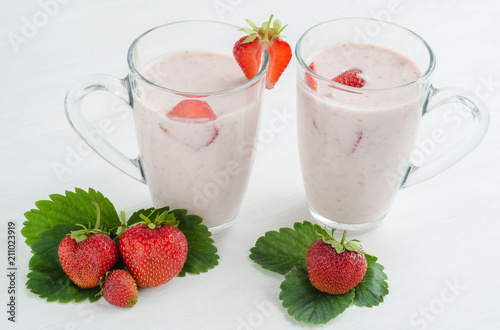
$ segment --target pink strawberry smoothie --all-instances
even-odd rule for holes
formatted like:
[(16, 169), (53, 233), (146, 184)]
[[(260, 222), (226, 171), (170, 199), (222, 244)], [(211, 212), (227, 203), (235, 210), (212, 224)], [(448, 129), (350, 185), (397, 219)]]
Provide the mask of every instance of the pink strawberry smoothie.
[[(173, 208), (187, 209), (188, 213), (201, 215), (204, 224), (211, 228), (221, 225), (235, 218), (241, 205), (248, 181), (252, 165), (253, 146), (255, 142), (262, 97), (257, 85), (241, 89), (236, 87), (247, 81), (241, 69), (231, 56), (221, 54), (197, 51), (186, 52), (167, 54), (150, 62), (142, 71), (142, 75), (152, 83), (175, 91), (158, 88), (133, 89), (139, 103), (134, 105), (134, 113), (142, 167), (154, 204), (158, 207), (167, 205)], [(202, 96), (190, 97), (189, 106), (196, 108), (197, 104), (202, 104), (204, 113), (209, 112), (216, 115), (209, 118), (181, 118), (168, 115), (180, 102), (187, 99), (181, 92), (200, 93)], [(202, 94), (234, 88), (233, 92), (217, 93), (207, 96)], [(184, 101), (182, 112), (188, 107)]]
[[(359, 93), (342, 91), (327, 83), (319, 82), (315, 91), (303, 82), (298, 84), (297, 110), (298, 114), (298, 138), (304, 186), (308, 201), (315, 217), (340, 223), (351, 224), (367, 223), (381, 219), (385, 216), (406, 174), (421, 118), (425, 95), (415, 86), (391, 89), (417, 80), (421, 74), (416, 64), (402, 55), (381, 47), (353, 44), (343, 44), (322, 49), (311, 55), (306, 61), (308, 65), (314, 61), (315, 70), (319, 75), (330, 79), (350, 69), (360, 69), (365, 83)], [(388, 89), (383, 92), (369, 92), (368, 89)]]

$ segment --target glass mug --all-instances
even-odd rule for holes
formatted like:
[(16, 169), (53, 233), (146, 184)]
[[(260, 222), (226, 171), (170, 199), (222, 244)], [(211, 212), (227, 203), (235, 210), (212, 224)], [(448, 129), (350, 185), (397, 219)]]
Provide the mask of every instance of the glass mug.
[[(67, 118), (72, 126), (85, 142), (102, 157), (123, 172), (147, 185), (155, 206), (187, 209), (189, 213), (200, 215), (205, 225), (212, 229), (220, 229), (229, 225), (237, 215), (245, 193), (252, 167), (254, 146), (259, 122), (268, 61), (266, 52), (260, 72), (251, 80), (243, 79), (240, 85), (221, 90), (207, 89), (207, 92), (193, 92), (189, 90), (176, 90), (146, 79), (148, 64), (164, 55), (178, 52), (197, 51), (221, 54), (232, 57), (232, 46), (241, 36), (237, 26), (211, 21), (182, 21), (159, 26), (144, 33), (131, 44), (127, 56), (129, 74), (123, 79), (102, 75), (90, 76), (76, 83), (67, 94), (65, 104)], [(81, 103), (87, 94), (101, 90), (112, 93), (129, 105), (133, 112), (139, 155), (131, 160), (103, 138), (95, 139), (95, 129), (83, 114)], [(182, 101), (193, 102), (206, 102), (216, 115), (216, 120), (173, 120), (167, 113)], [(189, 35), (189, 38), (181, 38), (182, 35)], [(168, 76), (171, 72), (161, 73)]]
[[(296, 45), (296, 55), (299, 65), (297, 71), (297, 121), (299, 153), (303, 183), (311, 214), (316, 221), (329, 227), (354, 231), (365, 231), (374, 227), (386, 216), (399, 190), (425, 180), (441, 172), (460, 160), (480, 144), (487, 130), (490, 117), (485, 105), (473, 97), (454, 88), (437, 89), (430, 83), (435, 64), (435, 55), (425, 40), (406, 28), (384, 21), (360, 18), (347, 18), (324, 22), (309, 29), (300, 38)], [(344, 58), (349, 61), (358, 56), (363, 61), (369, 61), (365, 52), (367, 46), (383, 47), (404, 56), (416, 66), (422, 74), (417, 79), (403, 85), (390, 88), (372, 89), (350, 87), (331, 81), (332, 77), (321, 76), (309, 67), (320, 50), (332, 46), (343, 47)], [(467, 109), (472, 126), (464, 142), (454, 145), (439, 157), (419, 166), (411, 163), (411, 156), (415, 148), (422, 117), (431, 112), (436, 113), (442, 105), (454, 105)]]

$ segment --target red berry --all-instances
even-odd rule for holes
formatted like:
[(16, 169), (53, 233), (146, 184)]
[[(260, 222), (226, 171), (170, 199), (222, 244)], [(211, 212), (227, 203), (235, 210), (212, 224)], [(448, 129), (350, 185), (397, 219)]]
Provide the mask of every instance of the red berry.
[(233, 48), (233, 55), (236, 61), (239, 65), (243, 71), (247, 79), (251, 79), (257, 75), (261, 68), (262, 60), (263, 48), (259, 39), (246, 43), (243, 42), (249, 37), (245, 36), (238, 40), (235, 44)]
[(198, 120), (202, 122), (211, 121), (215, 120), (217, 117), (207, 102), (206, 101), (187, 99), (180, 102), (167, 114), (171, 119), (175, 120), (190, 119), (194, 119)]
[[(317, 90), (317, 83), (316, 79), (312, 77), (309, 73), (306, 73), (306, 84), (313, 90)], [(314, 62), (311, 62), (311, 64), (309, 66), (310, 69), (315, 72), (315, 66)]]
[(283, 28), (279, 20), (275, 21), (271, 28), (272, 14), (270, 20), (263, 23), (261, 27), (257, 27), (253, 22), (247, 20), (253, 29), (247, 28), (240, 29), (250, 34), (241, 38), (236, 42), (233, 48), (233, 56), (249, 80), (256, 76), (262, 67), (263, 52), (267, 50), (269, 54), (269, 65), (266, 78), (266, 89), (272, 89), (275, 85), (288, 65), (292, 56), (291, 46), (279, 36)]
[(344, 245), (345, 232), (342, 241), (334, 246), (332, 237), (326, 237), (315, 242), (310, 245), (307, 252), (306, 259), (308, 273), (311, 284), (320, 291), (335, 295), (347, 293), (355, 287), (363, 278), (366, 272), (367, 266), (366, 256), (361, 251), (353, 249), (354, 244), (349, 242)]
[[(159, 128), (171, 138), (194, 149), (199, 149), (208, 146), (217, 138), (219, 131), (216, 126), (215, 123), (208, 127), (202, 126), (192, 130), (187, 130), (185, 126), (172, 125), (168, 123), (165, 125), (158, 123)], [(217, 117), (207, 102), (199, 100), (187, 99), (178, 103), (167, 115), (172, 120), (191, 124), (204, 123), (215, 120)]]
[(364, 87), (365, 80), (358, 75), (362, 73), (360, 70), (356, 69), (351, 69), (340, 74), (334, 78), (333, 77), (332, 81), (345, 85), (358, 88)]
[(159, 220), (154, 223), (141, 223), (127, 229), (119, 238), (119, 250), (127, 268), (134, 278), (139, 287), (156, 287), (169, 281), (178, 275), (182, 269), (186, 260), (188, 250), (186, 237), (179, 229), (169, 224), (165, 225)]
[(92, 288), (99, 285), (101, 277), (114, 266), (118, 259), (118, 249), (116, 244), (108, 235), (110, 234), (100, 228), (100, 209), (98, 204), (94, 201), (91, 202), (96, 208), (97, 216), (95, 228), (91, 229), (84, 226), (80, 225), (83, 229), (73, 231), (67, 236), (62, 239), (58, 247), (58, 255), (62, 269), (77, 286), (81, 288)]
[(67, 236), (61, 240), (58, 249), (58, 255), (63, 270), (76, 285), (81, 288), (92, 288), (98, 285), (101, 277), (113, 267), (118, 259), (118, 249), (115, 243), (110, 237), (103, 234), (95, 234), (78, 243), (72, 236)]
[(270, 58), (266, 81), (266, 89), (272, 89), (275, 85), (288, 65), (291, 59), (292, 55), (291, 47), (288, 43), (283, 41), (280, 37), (269, 44), (267, 49), (269, 53)]
[(106, 301), (113, 305), (121, 307), (131, 307), (135, 305), (137, 301), (138, 297), (138, 292), (136, 283), (133, 277), (129, 273), (124, 270), (120, 269), (116, 269), (107, 275), (104, 281), (104, 284), (102, 290), (102, 294)]

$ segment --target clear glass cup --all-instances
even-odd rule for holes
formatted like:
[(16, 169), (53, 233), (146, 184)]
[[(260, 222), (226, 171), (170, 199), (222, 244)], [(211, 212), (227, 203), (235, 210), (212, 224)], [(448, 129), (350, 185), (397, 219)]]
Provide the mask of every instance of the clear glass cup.
[[(268, 65), (268, 54), (264, 55), (263, 65), (259, 73), (251, 80), (244, 79), (241, 84), (222, 90), (209, 89), (205, 92), (173, 89), (156, 83), (145, 77), (145, 71), (151, 61), (167, 54), (190, 51), (200, 51), (231, 56), (233, 45), (241, 36), (237, 26), (211, 21), (182, 21), (156, 27), (139, 36), (130, 46), (127, 56), (129, 72), (125, 78), (121, 79), (106, 75), (89, 76), (76, 83), (68, 92), (65, 103), (67, 118), (75, 130), (89, 146), (110, 163), (123, 172), (147, 185), (155, 207), (186, 208), (189, 213), (200, 215), (207, 226), (212, 229), (220, 229), (230, 224), (237, 215), (245, 193), (251, 171), (265, 83), (265, 78)], [(88, 121), (82, 108), (82, 100), (89, 94), (96, 91), (107, 91), (126, 102), (133, 111), (139, 154), (136, 158), (129, 158), (102, 137), (96, 138), (100, 131)], [(175, 121), (166, 114), (181, 102), (185, 101), (206, 102), (217, 116), (215, 120), (206, 121), (200, 120)]]
[[(354, 231), (364, 231), (373, 228), (386, 216), (399, 190), (425, 180), (443, 171), (463, 158), (481, 142), (488, 128), (489, 116), (485, 105), (472, 95), (455, 88), (436, 88), (431, 83), (431, 77), (435, 67), (435, 55), (427, 42), (413, 32), (401, 26), (381, 20), (359, 18), (344, 18), (321, 23), (307, 30), (296, 43), (297, 73), (297, 115), (299, 152), (303, 182), (311, 214), (321, 225)], [(404, 56), (413, 62), (422, 74), (412, 82), (391, 88), (371, 89), (350, 87), (331, 81), (332, 77), (321, 76), (309, 67), (314, 59), (314, 54), (325, 47), (338, 46), (350, 44), (343, 56), (351, 59), (366, 49), (365, 45), (387, 48)], [(470, 131), (464, 139), (447, 150), (439, 157), (418, 166), (411, 161), (422, 119), (429, 113), (443, 111), (450, 106), (461, 107), (469, 116), (464, 119), (470, 122)]]

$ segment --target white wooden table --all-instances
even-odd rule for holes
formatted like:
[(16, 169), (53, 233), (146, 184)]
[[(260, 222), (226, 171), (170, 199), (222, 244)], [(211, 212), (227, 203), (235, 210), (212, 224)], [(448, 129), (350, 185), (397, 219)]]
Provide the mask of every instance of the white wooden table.
[[(366, 251), (379, 257), (389, 277), (390, 293), (380, 306), (370, 309), (351, 308), (326, 325), (314, 328), (360, 329), (500, 329), (499, 239), (500, 235), (500, 120), (498, 113), (500, 102), (500, 5), (497, 0), (467, 1), (343, 1), (335, 0), (297, 1), (232, 0), (138, 1), (0, 0), (0, 144), (1, 148), (0, 201), (0, 264), (4, 270), (0, 282), (0, 329), (230, 329), (292, 329), (311, 328), (295, 322), (282, 307), (278, 295), (282, 276), (263, 270), (248, 258), (250, 247), (267, 231), (290, 226), (297, 221), (310, 220), (300, 176), (296, 143), (295, 98), (295, 58), (274, 90), (267, 91), (261, 128), (270, 131), (269, 124), (277, 116), (283, 118), (283, 129), (262, 137), (249, 188), (236, 223), (229, 229), (214, 235), (221, 259), (219, 266), (203, 275), (175, 279), (168, 284), (155, 289), (141, 290), (138, 304), (131, 309), (119, 309), (101, 300), (95, 303), (49, 303), (28, 291), (25, 286), (31, 254), (20, 233), (25, 212), (34, 207), (36, 201), (77, 187), (98, 189), (120, 209), (128, 212), (151, 206), (147, 188), (118, 171), (84, 146), (67, 122), (62, 103), (68, 88), (84, 75), (102, 73), (123, 77), (127, 74), (126, 52), (133, 39), (147, 29), (166, 22), (188, 19), (212, 19), (243, 25), (246, 17), (260, 24), (272, 13), (290, 26), (284, 31), (293, 47), (301, 34), (311, 25), (338, 17), (361, 16), (388, 19), (412, 29), (428, 41), (438, 56), (434, 82), (437, 86), (456, 85), (472, 92), (484, 100), (491, 112), (490, 130), (482, 144), (466, 158), (448, 171), (426, 182), (402, 191), (386, 221), (373, 231), (358, 235)], [(17, 222), (17, 311), (15, 324), (7, 321), (8, 285), (6, 232), (9, 219)], [(130, 118), (125, 116), (109, 133), (110, 139), (133, 154), (135, 146)]]

